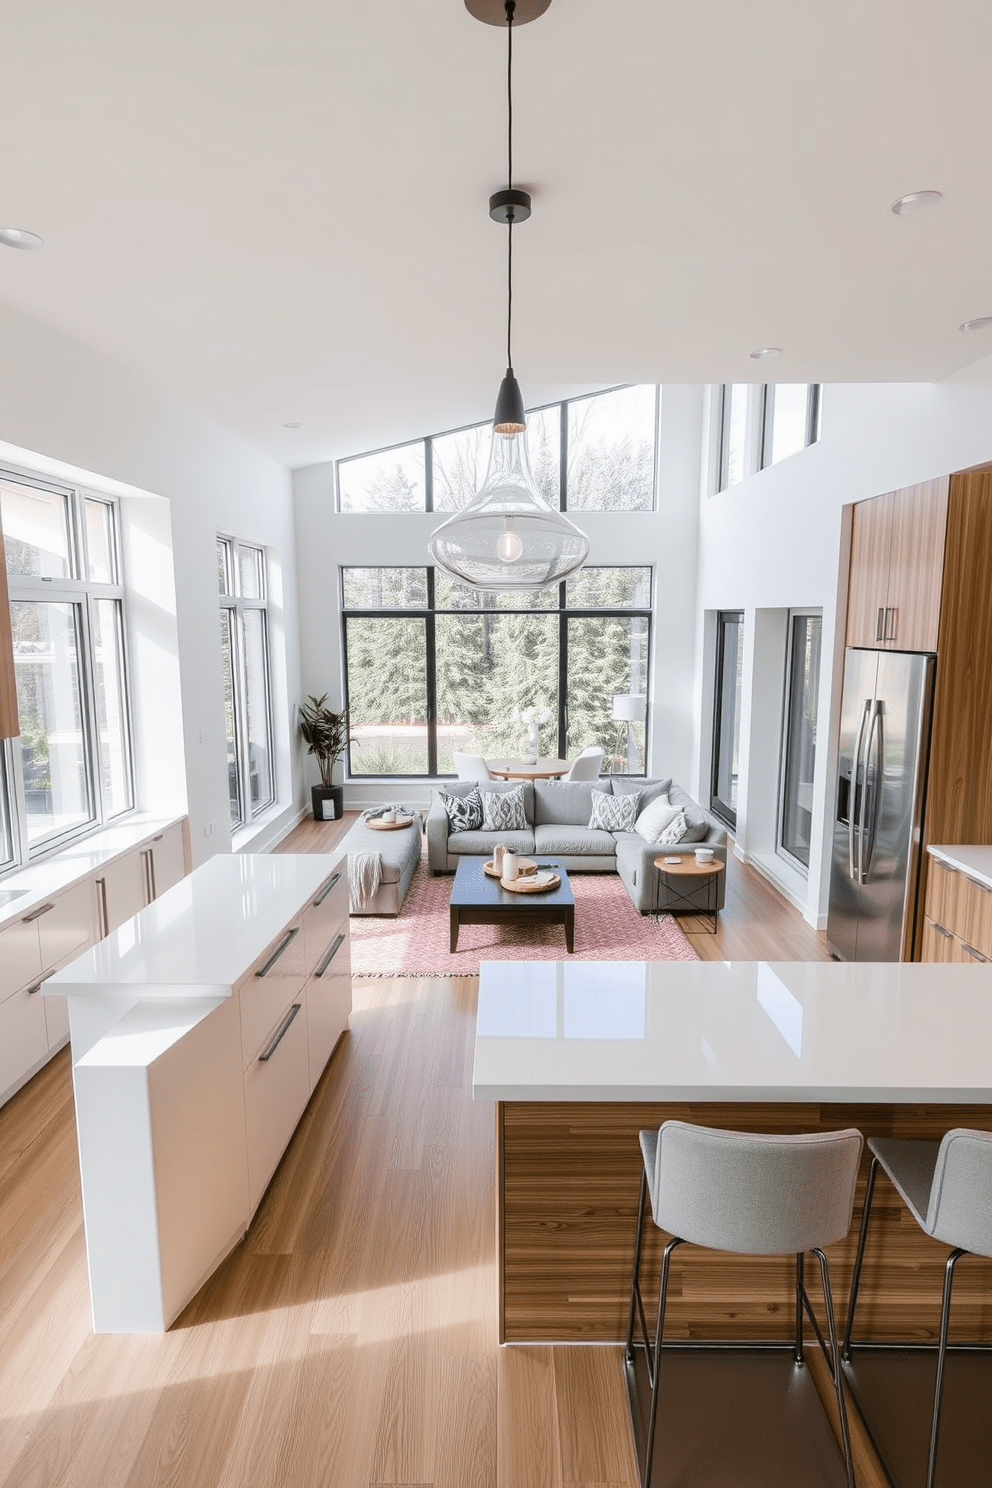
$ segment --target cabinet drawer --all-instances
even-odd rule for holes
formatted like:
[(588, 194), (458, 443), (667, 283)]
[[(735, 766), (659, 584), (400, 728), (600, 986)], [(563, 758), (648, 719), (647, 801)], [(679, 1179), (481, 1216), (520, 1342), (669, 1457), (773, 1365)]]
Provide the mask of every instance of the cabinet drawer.
[(250, 1212), (254, 1212), (300, 1118), (309, 1097), (307, 1011), (304, 1002), (299, 999), (290, 1005), (269, 1044), (260, 1051), (269, 1058), (255, 1058), (244, 1073)]
[(956, 939), (948, 929), (925, 915), (921, 951), (921, 962), (933, 964), (949, 964), (957, 959), (955, 953)]
[(961, 872), (957, 875), (959, 880), (955, 930), (965, 942), (986, 956), (992, 958), (992, 888)]
[(67, 998), (47, 996), (44, 999), (44, 1007), (48, 1047), (53, 1051), (69, 1037), (69, 1019)]
[(352, 990), (348, 922), (344, 921), (328, 946), (306, 988), (309, 1039), (310, 1089), (314, 1088), (339, 1038), (347, 1027), (352, 1005)]
[(337, 932), (341, 922), (346, 921), (349, 913), (347, 864), (344, 862), (332, 872), (313, 896), (303, 913), (303, 919), (306, 961), (308, 974), (314, 971)]
[(42, 970), (37, 921), (20, 918), (10, 924), (0, 932), (0, 1003), (32, 981), (39, 978)]
[(46, 1056), (49, 1048), (44, 1002), (39, 993), (24, 989), (0, 1002), (0, 1098), (24, 1078), (25, 1073)]
[(963, 874), (931, 855), (929, 862), (925, 912), (933, 920), (947, 928), (954, 930), (960, 919), (959, 904)]
[(89, 881), (83, 881), (62, 893), (52, 901), (53, 908), (37, 919), (43, 967), (47, 973), (60, 963), (94, 944), (98, 935), (92, 886)]
[(246, 1068), (263, 1047), (279, 1024), (291, 1003), (299, 997), (307, 978), (302, 921), (296, 920), (287, 926), (265, 951), (238, 987), (242, 1035), (243, 1064)]
[(149, 870), (151, 897), (157, 898), (186, 876), (185, 856), (181, 823), (177, 823), (154, 838), (144, 851), (150, 859)]

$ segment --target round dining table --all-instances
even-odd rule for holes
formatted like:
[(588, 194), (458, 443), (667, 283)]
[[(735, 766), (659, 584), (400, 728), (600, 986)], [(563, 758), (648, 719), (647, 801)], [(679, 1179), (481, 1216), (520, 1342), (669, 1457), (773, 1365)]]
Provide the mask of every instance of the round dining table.
[(568, 773), (571, 766), (570, 760), (540, 757), (529, 762), (520, 758), (510, 759), (486, 760), (491, 776), (498, 779), (515, 779), (534, 780), (558, 778)]

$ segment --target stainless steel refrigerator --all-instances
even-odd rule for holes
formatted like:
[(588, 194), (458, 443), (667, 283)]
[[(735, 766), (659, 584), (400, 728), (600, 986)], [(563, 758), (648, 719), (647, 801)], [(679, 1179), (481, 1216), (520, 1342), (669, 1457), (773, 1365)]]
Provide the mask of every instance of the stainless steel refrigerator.
[(830, 951), (840, 959), (855, 961), (897, 961), (910, 955), (916, 920), (922, 828), (931, 721), (935, 657), (927, 654), (850, 649), (846, 652), (834, 821), (827, 940)]

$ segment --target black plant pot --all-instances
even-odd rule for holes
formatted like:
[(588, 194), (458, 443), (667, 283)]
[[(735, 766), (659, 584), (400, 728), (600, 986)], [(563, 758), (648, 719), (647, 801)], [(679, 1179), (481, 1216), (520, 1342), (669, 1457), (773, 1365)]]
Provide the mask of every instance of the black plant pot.
[(311, 791), (312, 799), (312, 812), (314, 820), (340, 820), (343, 815), (343, 786), (313, 786)]

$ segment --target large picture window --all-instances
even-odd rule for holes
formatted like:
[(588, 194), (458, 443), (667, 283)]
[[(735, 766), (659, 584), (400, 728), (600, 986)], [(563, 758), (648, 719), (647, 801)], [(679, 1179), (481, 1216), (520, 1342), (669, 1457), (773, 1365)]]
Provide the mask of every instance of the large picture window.
[(779, 850), (808, 870), (811, 844), (813, 804), (812, 800), (820, 671), (822, 620), (820, 614), (796, 614), (792, 617), (786, 687), (785, 724), (781, 776), (781, 804), (778, 841)]
[(712, 763), (711, 808), (732, 830), (736, 828), (738, 793), (743, 651), (743, 612), (721, 612), (718, 616), (715, 679), (714, 739)]
[(0, 476), (0, 518), (4, 535), (20, 735), (4, 753), (6, 780), (0, 786), (0, 864), (28, 860), (133, 807), (133, 780), (124, 637), (124, 595), (120, 565), (117, 508), (113, 501), (17, 476)]
[(220, 629), (231, 824), (235, 828), (247, 825), (273, 802), (275, 795), (271, 721), (267, 586), (264, 550), (227, 535), (217, 539), (218, 582), (220, 601)]
[[(588, 744), (600, 744), (605, 750), (604, 772), (644, 774), (646, 767), (646, 718), (650, 636), (651, 572), (647, 567), (587, 568), (563, 585), (528, 596), (481, 594), (451, 582), (444, 574), (429, 568), (344, 568), (342, 574), (347, 700), (353, 737), (348, 760), (349, 776), (426, 776), (454, 774), (454, 751), (497, 757), (523, 751), (527, 730), (519, 714), (535, 704), (550, 708), (551, 720), (541, 730), (541, 750), (555, 757), (572, 757)], [(614, 701), (618, 695), (644, 702), (634, 723), (619, 720)]]
[[(653, 383), (618, 388), (527, 412), (528, 442), (532, 471), (539, 491), (552, 507), (580, 511), (649, 511), (655, 508), (660, 391)], [(455, 512), (465, 506), (485, 479), (490, 448), (491, 424), (485, 423), (338, 461), (337, 466), (338, 509), (343, 513)]]

